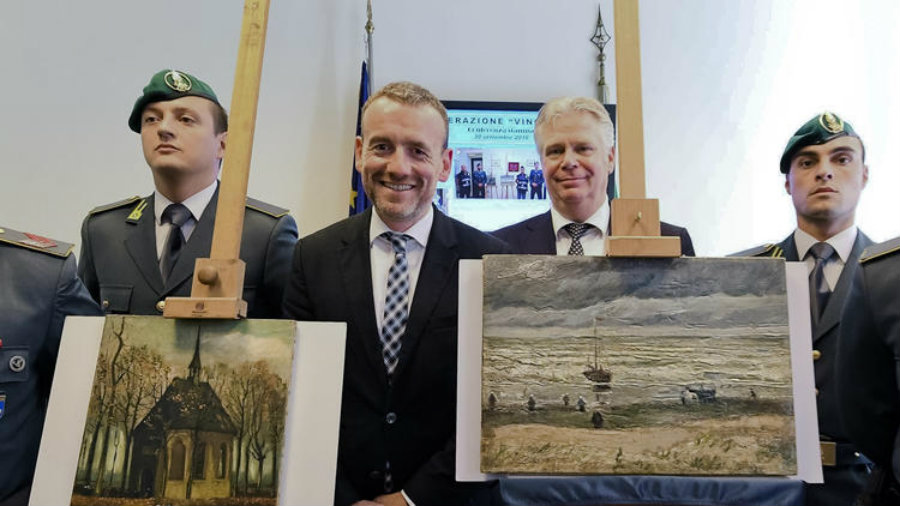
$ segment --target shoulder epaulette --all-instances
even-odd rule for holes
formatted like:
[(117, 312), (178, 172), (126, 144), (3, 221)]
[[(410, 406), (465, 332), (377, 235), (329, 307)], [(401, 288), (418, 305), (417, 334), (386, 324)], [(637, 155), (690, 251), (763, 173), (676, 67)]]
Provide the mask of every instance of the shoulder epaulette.
[(33, 250), (65, 258), (69, 256), (74, 248), (73, 244), (58, 241), (34, 234), (22, 232), (5, 228), (0, 228), (0, 242)]
[(870, 261), (887, 256), (900, 251), (900, 237), (898, 237), (887, 241), (867, 247), (862, 254), (859, 261), (861, 264)]
[(726, 255), (729, 257), (784, 257), (784, 250), (777, 244), (770, 243), (762, 245), (732, 254)]
[(142, 198), (138, 196), (134, 196), (119, 201), (104, 205), (98, 206), (89, 211), (88, 215), (92, 215), (115, 209), (126, 206), (135, 202)]
[(283, 208), (266, 203), (250, 197), (247, 197), (246, 202), (246, 207), (258, 211), (276, 218), (281, 218), (289, 213), (288, 209)]

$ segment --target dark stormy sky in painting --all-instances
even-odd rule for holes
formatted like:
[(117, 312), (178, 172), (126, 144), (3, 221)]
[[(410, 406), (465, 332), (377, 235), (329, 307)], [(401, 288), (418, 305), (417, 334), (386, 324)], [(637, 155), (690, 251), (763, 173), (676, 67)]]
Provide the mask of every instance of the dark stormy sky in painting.
[(559, 328), (544, 335), (570, 334), (572, 328), (591, 329), (595, 317), (603, 318), (603, 327), (646, 327), (651, 334), (663, 333), (669, 327), (675, 335), (691, 329), (731, 329), (766, 326), (785, 328), (788, 320), (784, 261), (770, 259), (695, 258), (687, 259), (647, 259), (591, 257), (505, 255), (484, 257), (484, 313), (485, 335), (513, 335), (530, 328)]

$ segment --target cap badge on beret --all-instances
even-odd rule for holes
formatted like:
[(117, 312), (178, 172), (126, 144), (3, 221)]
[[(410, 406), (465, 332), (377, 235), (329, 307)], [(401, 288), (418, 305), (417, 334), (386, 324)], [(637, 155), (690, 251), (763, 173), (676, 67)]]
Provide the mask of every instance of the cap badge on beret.
[(844, 122), (834, 114), (826, 111), (819, 116), (819, 123), (825, 130), (832, 134), (836, 134), (844, 131)]
[(186, 75), (174, 70), (173, 70), (166, 73), (164, 77), (164, 81), (167, 86), (172, 89), (179, 92), (186, 92), (191, 90), (193, 85), (189, 77)]

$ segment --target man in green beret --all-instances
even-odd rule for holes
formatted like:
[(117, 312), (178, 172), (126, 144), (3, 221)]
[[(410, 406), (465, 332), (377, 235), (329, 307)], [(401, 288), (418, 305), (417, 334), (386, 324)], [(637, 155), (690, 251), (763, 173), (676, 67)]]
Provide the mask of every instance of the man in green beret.
[[(227, 115), (211, 87), (193, 75), (178, 70), (162, 70), (154, 75), (135, 103), (128, 120), (129, 129), (140, 134), (144, 157), (153, 175), (155, 191), (147, 197), (134, 197), (93, 209), (83, 222), (81, 259), (79, 274), (93, 297), (107, 313), (162, 314), (166, 296), (190, 296), (195, 259), (209, 257), (218, 198), (218, 175), (226, 148)], [(287, 210), (247, 198), (240, 257), (246, 264), (243, 298), (248, 304), (248, 318), (280, 318), (281, 301), (294, 244), (297, 239), (297, 226)]]
[(809, 272), (810, 310), (819, 429), (822, 453), (824, 484), (806, 486), (807, 504), (818, 506), (851, 506), (867, 482), (871, 463), (847, 438), (840, 424), (836, 393), (838, 388), (834, 370), (842, 307), (850, 289), (860, 254), (872, 241), (855, 226), (855, 213), (860, 194), (867, 182), (868, 174), (863, 143), (851, 125), (833, 113), (823, 112), (802, 125), (787, 143), (780, 162), (780, 168), (785, 177), (785, 190), (791, 196), (796, 213), (797, 229), (780, 243), (761, 246), (734, 255), (778, 257), (806, 263)]

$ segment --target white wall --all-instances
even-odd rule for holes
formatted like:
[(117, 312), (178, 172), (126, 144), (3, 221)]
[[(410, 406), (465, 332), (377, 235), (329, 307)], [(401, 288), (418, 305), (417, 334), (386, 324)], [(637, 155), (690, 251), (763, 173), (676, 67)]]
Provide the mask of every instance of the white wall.
[[(689, 227), (699, 255), (721, 254), (781, 238), (793, 228), (793, 212), (776, 165), (788, 136), (801, 124), (826, 107), (849, 119), (866, 143), (871, 178), (858, 212), (858, 224), (876, 240), (900, 235), (900, 200), (892, 194), (900, 184), (900, 33), (900, 3), (895, 1), (781, 0), (642, 0), (640, 8), (648, 197), (660, 198), (663, 219)], [(211, 82), (225, 104), (229, 104), (242, 5), (240, 0), (160, 0), (156, 2), (32, 0), (5, 5), (0, 21), (0, 112), (0, 224), (77, 242), (80, 219), (92, 206), (152, 190), (149, 174), (140, 152), (139, 139), (125, 124), (130, 107), (151, 74), (162, 67), (181, 67)], [(346, 215), (359, 64), (363, 51), (365, 0), (272, 0), (250, 187), (251, 195), (291, 208), (305, 235)], [(398, 79), (415, 80), (446, 99), (542, 101), (563, 94), (594, 94), (595, 50), (589, 42), (597, 16), (597, 0), (375, 0), (375, 85)], [(608, 47), (607, 75), (614, 88), (614, 40)], [(611, 0), (601, 0), (609, 32), (613, 34)]]

